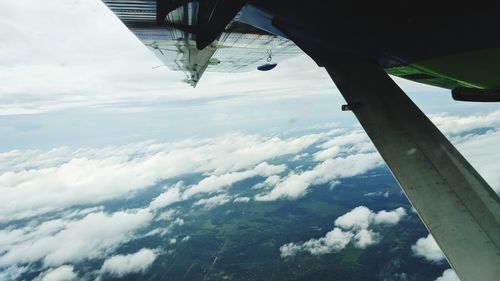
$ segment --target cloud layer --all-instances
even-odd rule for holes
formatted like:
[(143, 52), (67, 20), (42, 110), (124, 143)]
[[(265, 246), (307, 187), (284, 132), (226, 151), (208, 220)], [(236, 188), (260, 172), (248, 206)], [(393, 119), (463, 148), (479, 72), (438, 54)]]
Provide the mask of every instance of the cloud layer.
[[(178, 243), (182, 236), (168, 237), (172, 228), (182, 226), (189, 218), (175, 210), (177, 202), (187, 202), (191, 208), (216, 208), (224, 204), (241, 204), (254, 199), (262, 204), (275, 200), (292, 200), (306, 196), (312, 186), (335, 183), (339, 179), (359, 175), (384, 164), (365, 135), (358, 130), (334, 129), (328, 131), (285, 137), (254, 135), (236, 133), (210, 138), (199, 138), (173, 142), (150, 141), (119, 146), (73, 149), (63, 147), (45, 151), (37, 150), (17, 150), (0, 153), (0, 221), (4, 226), (0, 231), (0, 258), (1, 276), (12, 279), (29, 270), (30, 265), (40, 263), (40, 279), (62, 266), (61, 272), (71, 275), (67, 268), (85, 260), (104, 260), (116, 255), (117, 249), (126, 243), (147, 235), (157, 235)], [(366, 248), (382, 240), (382, 227), (397, 224), (405, 214), (405, 209), (373, 211), (362, 205), (337, 218), (333, 229), (321, 237), (302, 242), (285, 244), (281, 248), (281, 255), (287, 258), (302, 252), (318, 255), (340, 251), (348, 245), (359, 248)], [(500, 136), (495, 128), (477, 133), (468, 132), (475, 126), (467, 125), (461, 130), (452, 131), (452, 139), (490, 183), (500, 182), (500, 178), (491, 163), (495, 154), (490, 151)], [(412, 248), (413, 254), (433, 262), (444, 260), (442, 254), (430, 237), (418, 239)], [(104, 206), (117, 200), (130, 200), (147, 192), (155, 193), (136, 209), (109, 210)], [(251, 178), (261, 182), (249, 187), (243, 195), (230, 188), (237, 183)], [(186, 183), (178, 180), (183, 176), (197, 174), (197, 181)], [(306, 165), (291, 168), (297, 154)], [(151, 223), (166, 222), (166, 227), (151, 228)], [(481, 126), (488, 124), (481, 121), (477, 123)], [(442, 121), (448, 117), (441, 115)], [(70, 271), (78, 275), (74, 268)]]

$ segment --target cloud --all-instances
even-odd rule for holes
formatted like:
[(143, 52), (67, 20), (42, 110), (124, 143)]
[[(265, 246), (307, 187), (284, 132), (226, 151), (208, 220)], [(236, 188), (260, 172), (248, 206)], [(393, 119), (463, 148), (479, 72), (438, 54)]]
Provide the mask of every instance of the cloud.
[(460, 281), (459, 277), (457, 275), (454, 270), (450, 269), (448, 269), (443, 272), (442, 276), (438, 277), (435, 281)]
[(252, 188), (255, 189), (265, 188), (269, 187), (273, 187), (278, 183), (280, 182), (281, 178), (281, 177), (277, 175), (274, 175), (267, 178), (266, 179), (266, 180), (253, 186)]
[(11, 280), (19, 280), (21, 276), (25, 273), (29, 272), (30, 268), (29, 266), (22, 266), (15, 265), (5, 268), (1, 268), (0, 273), (0, 280), (6, 280), (4, 281)]
[(491, 186), (493, 190), (500, 194), (500, 175), (496, 166), (491, 164), (497, 162), (500, 151), (497, 145), (500, 139), (500, 130), (492, 130), (480, 135), (470, 135), (462, 138), (456, 137), (454, 141), (458, 149)]
[(280, 255), (282, 258), (291, 257), (296, 255), (304, 249), (302, 244), (290, 243), (289, 243), (281, 246), (279, 250), (280, 250)]
[(445, 257), (443, 253), (431, 234), (427, 234), (429, 236), (418, 239), (416, 243), (411, 247), (412, 251), (415, 256), (421, 257), (431, 262), (438, 263), (444, 261)]
[(208, 209), (211, 209), (224, 204), (230, 201), (231, 197), (226, 194), (221, 194), (209, 198), (201, 199), (197, 201), (192, 205), (197, 206), (202, 206)]
[(177, 183), (176, 185), (170, 188), (165, 192), (161, 194), (153, 200), (150, 204), (150, 208), (155, 209), (162, 208), (170, 205), (177, 202), (181, 201), (181, 193), (180, 188), (182, 185), (182, 183)]
[[(97, 149), (84, 149), (72, 150), (65, 147), (48, 151), (13, 151), (0, 154), (0, 222), (31, 217), (75, 206), (94, 205), (111, 200), (130, 197), (160, 181), (189, 173), (208, 173), (208, 177), (197, 185), (191, 186), (184, 196), (188, 197), (198, 193), (218, 191), (239, 180), (256, 175), (269, 176), (283, 171), (284, 165), (272, 165), (262, 162), (277, 157), (297, 153), (329, 134), (309, 134), (308, 135), (285, 139), (255, 135), (230, 134), (214, 138), (192, 139), (169, 143), (147, 142)], [(174, 199), (178, 190), (174, 188), (167, 194), (161, 195), (152, 206), (158, 207)], [(37, 196), (26, 196), (33, 194)]]
[(354, 237), (354, 243), (356, 247), (363, 249), (371, 245), (378, 243), (380, 240), (380, 234), (377, 233), (371, 230), (365, 229), (360, 229), (362, 230), (358, 231)]
[(286, 244), (280, 247), (281, 257), (287, 257), (292, 256), (302, 251), (308, 252), (313, 255), (320, 255), (327, 254), (340, 251), (345, 248), (350, 241), (353, 236), (352, 232), (345, 232), (339, 228), (334, 228), (332, 231), (328, 232), (325, 236), (318, 239), (312, 239), (301, 244), (296, 244), (292, 243)]
[(335, 221), (335, 225), (343, 228), (344, 229), (364, 229), (368, 228), (370, 224), (373, 220), (373, 212), (365, 206), (359, 206), (339, 217)]
[(391, 211), (387, 211), (383, 210), (376, 213), (364, 206), (359, 206), (345, 214), (339, 217), (335, 221), (335, 225), (344, 229), (364, 229), (368, 228), (371, 224), (379, 224), (394, 225), (398, 223), (406, 214), (405, 208), (400, 207)]
[(229, 187), (235, 183), (242, 180), (253, 177), (258, 176), (268, 177), (269, 176), (281, 173), (286, 169), (286, 165), (270, 165), (264, 161), (252, 169), (239, 172), (235, 172), (219, 175), (213, 175), (202, 180), (197, 184), (190, 187), (183, 193), (183, 198), (186, 199), (190, 198), (195, 195), (201, 193), (210, 193), (219, 192), (224, 189)]
[(382, 161), (378, 153), (369, 153), (355, 154), (344, 157), (340, 157), (326, 160), (316, 166), (311, 170), (296, 174), (292, 172), (273, 188), (270, 192), (258, 195), (254, 198), (259, 201), (271, 201), (279, 199), (295, 199), (305, 195), (308, 189), (312, 185), (317, 185), (326, 183), (341, 178), (350, 177), (365, 173), (372, 169), (382, 165)]
[(57, 268), (48, 270), (48, 271), (42, 273), (34, 280), (43, 281), (69, 281), (77, 279), (77, 275), (74, 271), (74, 266), (64, 265)]
[(376, 224), (382, 224), (393, 225), (397, 224), (400, 220), (400, 219), (406, 215), (406, 212), (404, 208), (400, 207), (392, 211), (387, 211), (383, 210), (376, 213), (373, 218), (373, 222)]
[(252, 199), (248, 197), (238, 197), (234, 199), (233, 202), (236, 203), (245, 203), (250, 201)]
[[(500, 175), (491, 163), (497, 161), (500, 151), (497, 145), (500, 138), (500, 111), (497, 110), (486, 114), (480, 114), (465, 116), (452, 115), (445, 113), (435, 114), (430, 116), (431, 120), (446, 134), (450, 136), (450, 140), (473, 166), (485, 179), (497, 193), (500, 193)], [(483, 132), (476, 132), (479, 128)]]
[(124, 255), (116, 255), (109, 258), (105, 260), (100, 270), (101, 273), (105, 273), (117, 277), (122, 277), (128, 274), (133, 273), (146, 272), (151, 266), (157, 257), (158, 253), (154, 250), (145, 248), (137, 252), (132, 254)]
[(361, 131), (349, 132), (344, 130), (338, 133), (345, 133), (325, 142), (317, 146), (323, 149), (322, 150), (314, 154), (313, 157), (315, 161), (323, 161), (337, 156), (341, 154), (343, 155), (357, 153), (363, 153), (374, 152), (375, 149), (365, 132)]
[[(155, 108), (158, 104), (171, 106), (177, 101), (198, 101), (202, 99), (236, 97), (240, 100), (250, 101), (256, 99), (292, 99), (297, 97), (319, 95), (330, 95), (335, 90), (325, 70), (317, 67), (309, 57), (302, 55), (295, 59), (283, 62), (279, 62), (281, 66), (269, 73), (262, 73), (256, 70), (245, 73), (205, 73), (196, 90), (182, 82), (185, 76), (181, 71), (172, 71), (167, 68), (152, 68), (162, 64), (99, 0), (82, 1), (54, 0), (42, 7), (36, 5), (38, 1), (28, 0), (22, 5), (13, 0), (2, 1), (0, 8), (3, 23), (0, 32), (3, 39), (0, 53), (5, 54), (1, 65), (9, 70), (0, 73), (4, 98), (0, 107), (0, 115), (31, 114), (86, 107), (100, 108), (105, 107), (123, 107), (131, 109)], [(297, 67), (301, 67), (301, 75), (292, 80), (288, 78), (296, 72)], [(246, 79), (260, 83), (247, 83), (241, 88), (241, 81)], [(77, 23), (71, 20), (77, 17), (82, 17)], [(52, 15), (50, 20), (43, 16), (48, 14)], [(30, 81), (30, 83), (19, 83), (19, 81)], [(33, 30), (32, 26), (37, 26), (37, 31)]]
[(133, 211), (121, 211), (110, 214), (102, 212), (91, 213), (79, 220), (70, 220), (60, 219), (47, 221), (35, 226), (27, 226), (20, 229), (2, 230), (0, 234), (3, 238), (0, 247), (0, 267), (6, 267), (17, 264), (31, 263), (41, 260), (45, 267), (61, 265), (67, 263), (73, 263), (88, 259), (102, 257), (112, 252), (120, 245), (133, 239), (135, 232), (148, 225), (154, 216), (147, 208)]
[[(324, 237), (314, 239), (301, 243), (288, 243), (280, 247), (280, 253), (283, 258), (294, 256), (300, 252), (307, 252), (313, 255), (320, 255), (338, 252), (342, 250), (351, 242), (358, 248), (362, 249), (380, 242), (382, 235), (367, 228), (371, 225), (396, 225), (405, 214), (404, 208), (398, 208), (392, 211), (382, 211), (375, 213), (363, 206), (359, 206), (339, 217), (335, 221), (335, 228), (327, 233)], [(376, 219), (379, 214), (379, 219)]]
[(470, 131), (478, 128), (499, 127), (500, 125), (500, 111), (496, 111), (486, 114), (476, 115), (462, 116), (450, 115), (446, 113), (434, 114), (429, 116), (433, 123), (437, 126), (443, 131), (448, 134), (458, 134)]

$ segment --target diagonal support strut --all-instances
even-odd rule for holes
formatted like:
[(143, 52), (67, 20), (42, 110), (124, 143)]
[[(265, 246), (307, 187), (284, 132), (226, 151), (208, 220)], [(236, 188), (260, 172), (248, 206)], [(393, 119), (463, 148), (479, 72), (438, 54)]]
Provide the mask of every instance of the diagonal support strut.
[(462, 281), (493, 280), (500, 278), (500, 201), (498, 196), (478, 173), (447, 139), (378, 65), (371, 62), (350, 60), (323, 64), (349, 105), (354, 105), (351, 109), (371, 139), (422, 220), (445, 254), (449, 262)]

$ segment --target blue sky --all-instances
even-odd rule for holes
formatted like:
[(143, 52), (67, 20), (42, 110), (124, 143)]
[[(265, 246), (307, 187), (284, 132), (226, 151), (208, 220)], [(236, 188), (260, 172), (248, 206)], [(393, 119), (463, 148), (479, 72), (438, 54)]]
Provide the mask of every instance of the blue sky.
[[(0, 230), (0, 241), (11, 241), (11, 249), (0, 242), (0, 266), (16, 272), (26, 259), (17, 255), (27, 242), (34, 243), (45, 238), (43, 230), (46, 224), (55, 224), (54, 231), (63, 235), (77, 235), (80, 223), (116, 222), (117, 229), (139, 228), (159, 215), (154, 209), (128, 210), (111, 214), (103, 213), (100, 207), (107, 202), (136, 194), (158, 181), (194, 171), (205, 174), (207, 180), (191, 186), (166, 187), (165, 195), (156, 197), (165, 207), (170, 200), (183, 200), (180, 190), (185, 194), (189, 189), (207, 185), (218, 195), (199, 200), (227, 200), (223, 193), (226, 177), (238, 179), (255, 173), (268, 177), (269, 192), (261, 194), (253, 200), (291, 200), (306, 195), (309, 187), (321, 179), (327, 182), (365, 172), (381, 165), (381, 161), (351, 113), (339, 110), (343, 100), (327, 73), (304, 55), (281, 63), (273, 71), (230, 74), (206, 73), (195, 90), (183, 82), (183, 74), (159, 67), (160, 63), (119, 21), (99, 0), (54, 0), (48, 2), (7, 0), (0, 2), (0, 137), (0, 223), (7, 226)], [(500, 190), (500, 177), (494, 164), (500, 155), (500, 108), (499, 104), (462, 103), (452, 101), (449, 91), (398, 79), (398, 83), (410, 96), (452, 140), (496, 190)], [(265, 162), (280, 156), (299, 154), (312, 145), (318, 145), (319, 153), (311, 156), (317, 164), (310, 170), (275, 177), (282, 168), (264, 166)], [(59, 249), (55, 243), (51, 248), (39, 251), (38, 261), (45, 260), (48, 268), (56, 264), (61, 274), (75, 274), (66, 264), (74, 260), (89, 258), (77, 254), (69, 259), (49, 253)], [(110, 257), (106, 268), (112, 268), (116, 260), (140, 258), (151, 261), (156, 252), (137, 252), (138, 256), (119, 256), (113, 260), (112, 253), (103, 250), (102, 255)], [(14, 219), (33, 219), (33, 223), (23, 228), (8, 225)], [(64, 227), (60, 221), (42, 217), (48, 212), (56, 212), (56, 218), (70, 223)], [(126, 226), (123, 222), (124, 217), (137, 218), (136, 225)], [(37, 235), (11, 240), (18, 234), (30, 231)], [(95, 233), (83, 239), (108, 241)], [(339, 157), (346, 150), (353, 155)], [(6, 258), (4, 253), (14, 253)]]

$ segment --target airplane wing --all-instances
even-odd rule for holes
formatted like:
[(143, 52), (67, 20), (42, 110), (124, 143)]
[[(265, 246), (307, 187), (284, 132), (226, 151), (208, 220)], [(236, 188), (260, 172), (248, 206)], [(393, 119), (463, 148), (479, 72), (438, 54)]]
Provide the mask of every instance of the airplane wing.
[(103, 0), (129, 29), (169, 67), (186, 72), (188, 84), (196, 85), (204, 71), (234, 72), (252, 69), (260, 65), (260, 69), (271, 69), (271, 64), (304, 52), (326, 69), (348, 104), (341, 108), (353, 112), (383, 158), (426, 227), (433, 236), (462, 281), (500, 280), (500, 198), (481, 176), (439, 130), (387, 75), (392, 74), (411, 80), (450, 89), (455, 99), (471, 101), (500, 101), (500, 5), (498, 1), (478, 0), (473, 2), (421, 0), (393, 0), (383, 1), (361, 0), (344, 1), (340, 0), (325, 1), (321, 0), (297, 1), (287, 0)]
[[(129, 29), (161, 62), (172, 70), (185, 72), (186, 76), (186, 82), (195, 87), (204, 72), (243, 72), (253, 70), (260, 66), (271, 65), (303, 53), (292, 41), (239, 21), (239, 13), (226, 25), (222, 33), (212, 42), (200, 51), (196, 46), (195, 31), (199, 6), (196, 2), (177, 3), (181, 6), (171, 8), (162, 6), (161, 1), (153, 0), (132, 0), (128, 1), (104, 0), (104, 2)], [(175, 4), (175, 0), (169, 1), (162, 1)]]

